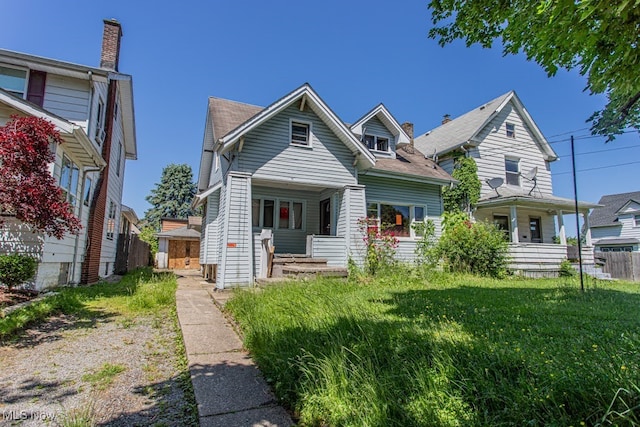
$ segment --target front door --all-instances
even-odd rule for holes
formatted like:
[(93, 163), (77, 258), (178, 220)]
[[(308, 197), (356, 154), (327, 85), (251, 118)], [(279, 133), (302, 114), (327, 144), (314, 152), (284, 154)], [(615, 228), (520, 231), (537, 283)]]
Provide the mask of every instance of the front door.
[(531, 242), (534, 243), (542, 243), (541, 230), (541, 219), (538, 217), (530, 217), (530, 224)]
[(330, 198), (320, 201), (320, 228), (319, 233), (322, 235), (331, 235), (331, 207)]

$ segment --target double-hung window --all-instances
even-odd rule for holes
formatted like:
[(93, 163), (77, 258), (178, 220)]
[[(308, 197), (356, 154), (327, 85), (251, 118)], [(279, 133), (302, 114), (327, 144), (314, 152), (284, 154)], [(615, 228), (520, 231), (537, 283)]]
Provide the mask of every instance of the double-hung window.
[(294, 145), (305, 146), (311, 146), (311, 124), (299, 121), (291, 120), (290, 123), (290, 143)]
[(640, 227), (640, 215), (635, 215), (634, 218), (634, 224), (636, 227)]
[(510, 158), (506, 157), (505, 161), (506, 183), (510, 185), (520, 186), (520, 180), (519, 159), (515, 158)]
[(424, 222), (426, 215), (426, 207), (422, 205), (411, 205), (389, 204), (374, 202), (367, 204), (367, 217), (377, 219), (380, 229), (385, 232), (392, 233), (397, 237), (416, 237), (412, 228), (412, 224), (418, 222)]
[(79, 175), (79, 168), (65, 155), (63, 155), (62, 167), (61, 171), (59, 184), (63, 192), (65, 200), (75, 207), (77, 203), (77, 195)]
[(107, 223), (106, 238), (113, 241), (115, 232), (116, 206), (114, 202), (110, 200), (108, 215)]
[(252, 226), (255, 228), (269, 228), (297, 230), (305, 230), (305, 225), (304, 217), (305, 215), (305, 203), (300, 201), (296, 201), (280, 199), (260, 199), (256, 198), (252, 200)]
[(515, 124), (506, 122), (508, 123), (505, 124), (506, 136), (510, 138), (514, 138), (516, 137), (515, 128)]

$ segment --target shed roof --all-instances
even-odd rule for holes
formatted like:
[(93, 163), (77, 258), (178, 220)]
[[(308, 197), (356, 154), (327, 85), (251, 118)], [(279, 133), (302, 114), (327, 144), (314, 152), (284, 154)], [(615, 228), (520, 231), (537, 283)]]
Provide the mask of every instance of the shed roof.
[(191, 229), (186, 226), (167, 231), (156, 234), (159, 237), (165, 237), (170, 239), (174, 238), (175, 239), (179, 239), (198, 240), (201, 238), (201, 234), (198, 230)]
[(640, 201), (640, 191), (631, 192), (606, 195), (602, 196), (598, 203), (602, 206), (593, 210), (589, 217), (590, 227), (598, 227), (615, 226), (620, 224), (617, 220), (617, 212), (631, 200)]

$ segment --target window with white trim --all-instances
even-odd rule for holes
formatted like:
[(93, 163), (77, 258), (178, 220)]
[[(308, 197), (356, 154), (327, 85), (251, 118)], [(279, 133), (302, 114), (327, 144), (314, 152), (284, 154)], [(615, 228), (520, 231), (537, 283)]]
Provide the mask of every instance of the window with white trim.
[(379, 227), (384, 231), (391, 232), (397, 237), (416, 237), (412, 225), (417, 222), (423, 222), (426, 217), (426, 206), (422, 205), (412, 205), (390, 204), (376, 202), (372, 202), (367, 205), (367, 217), (377, 219)]
[(369, 150), (385, 152), (389, 152), (389, 139), (385, 137), (382, 137), (374, 135), (364, 134), (363, 141)]
[(25, 95), (27, 83), (27, 72), (26, 70), (0, 66), (0, 88), (1, 88), (20, 98), (25, 98)]
[(77, 197), (79, 174), (79, 168), (65, 155), (63, 155), (62, 166), (59, 184), (63, 192), (65, 200), (75, 207), (77, 203)]
[(515, 128), (515, 124), (506, 122), (508, 123), (505, 123), (506, 136), (510, 138), (514, 138), (516, 137)]
[(636, 227), (640, 227), (640, 215), (635, 215), (634, 218), (634, 224)]
[(281, 199), (264, 199), (254, 198), (252, 201), (252, 226), (255, 228), (269, 228), (299, 230), (305, 230), (305, 221), (306, 203), (302, 201), (298, 201)]
[(290, 143), (294, 145), (307, 146), (311, 146), (311, 124), (299, 121), (291, 120), (290, 123)]
[(88, 177), (85, 179), (84, 190), (83, 199), (83, 203), (86, 207), (90, 205), (91, 190), (92, 184), (92, 179)]
[(505, 180), (507, 184), (516, 186), (520, 186), (520, 176), (519, 163), (519, 159), (513, 158), (505, 157), (505, 164), (506, 180)]
[(102, 98), (99, 96), (96, 111), (96, 120), (94, 136), (96, 141), (99, 146), (104, 142), (105, 136), (104, 124), (106, 111), (105, 110), (105, 104)]
[(107, 225), (106, 235), (106, 239), (110, 240), (114, 239), (115, 228), (116, 210), (116, 206), (114, 202), (110, 201), (108, 214)]

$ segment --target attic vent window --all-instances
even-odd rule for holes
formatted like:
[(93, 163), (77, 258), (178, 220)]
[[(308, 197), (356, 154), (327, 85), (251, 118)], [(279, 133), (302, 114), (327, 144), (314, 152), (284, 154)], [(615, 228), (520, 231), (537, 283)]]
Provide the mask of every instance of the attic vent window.
[(511, 123), (506, 123), (506, 136), (510, 138), (515, 138), (515, 124)]
[(305, 146), (310, 146), (310, 124), (295, 121), (291, 121), (290, 133), (291, 139), (291, 144)]
[(26, 70), (22, 70), (0, 66), (0, 88), (1, 88), (20, 98), (24, 98), (26, 83)]

